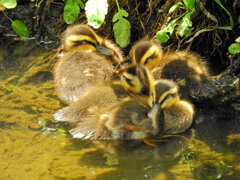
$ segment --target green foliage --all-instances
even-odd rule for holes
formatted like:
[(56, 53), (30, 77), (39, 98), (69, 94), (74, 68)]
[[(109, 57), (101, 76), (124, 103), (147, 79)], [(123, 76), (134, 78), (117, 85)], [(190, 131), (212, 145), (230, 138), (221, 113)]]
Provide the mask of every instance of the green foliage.
[[(172, 35), (173, 31), (169, 31), (168, 28), (171, 27), (175, 28), (175, 26), (177, 26), (176, 30), (176, 34), (180, 36), (181, 37), (186, 37), (190, 36), (194, 28), (195, 27), (192, 27), (191, 15), (196, 11), (195, 8), (195, 0), (183, 0), (183, 2), (179, 2), (173, 5), (169, 10), (169, 14), (173, 13), (176, 9), (180, 8), (185, 10), (185, 12), (180, 15), (175, 19), (170, 22), (166, 27), (161, 30), (157, 32), (158, 41), (161, 43), (166, 43), (169, 39), (169, 35)], [(192, 41), (192, 40), (200, 34), (204, 32), (214, 30), (212, 29), (217, 29), (230, 30), (234, 27), (234, 23), (231, 15), (228, 10), (224, 7), (220, 1), (221, 0), (215, 0), (216, 3), (224, 9), (226, 13), (230, 16), (230, 26), (225, 26), (211, 27), (211, 29), (207, 28), (197, 31), (191, 39), (185, 42), (188, 43)], [(236, 45), (232, 46), (236, 48)]]
[(110, 166), (116, 165), (119, 164), (118, 158), (113, 156), (113, 155), (105, 153), (104, 156), (105, 157), (107, 158), (106, 164)]
[(8, 9), (11, 9), (16, 7), (17, 5), (17, 1), (15, 0), (1, 0), (2, 4)]
[(85, 7), (85, 11), (88, 22), (89, 25), (95, 28), (99, 28), (104, 22), (105, 18), (106, 13), (107, 15), (108, 9), (108, 5), (107, 0), (88, 0)]
[(118, 44), (123, 48), (127, 46), (130, 42), (131, 29), (131, 25), (129, 21), (124, 18), (124, 17), (128, 17), (128, 13), (124, 10), (119, 10), (114, 16), (112, 20), (115, 23), (113, 27), (114, 35), (115, 38), (117, 43)]
[(183, 1), (187, 8), (188, 8), (192, 11), (195, 10), (195, 0), (183, 0)]
[(29, 37), (29, 32), (27, 27), (22, 21), (18, 20), (11, 21), (12, 23), (12, 27), (15, 32), (21, 37), (24, 38)]
[(182, 2), (179, 2), (173, 5), (169, 10), (169, 14), (173, 13), (177, 8), (180, 8), (185, 10), (185, 13), (184, 13), (175, 19), (170, 22), (166, 27), (161, 30), (157, 32), (157, 36), (158, 40), (160, 43), (164, 43), (168, 41), (169, 39), (169, 35), (172, 35), (173, 32), (179, 20), (180, 20), (179, 24), (177, 28), (177, 33), (180, 37), (184, 37), (189, 36), (194, 28), (192, 26), (191, 16), (195, 11), (195, 0), (183, 0), (183, 4)]
[(12, 24), (11, 25), (16, 34), (20, 36), (21, 38), (25, 38), (29, 37), (29, 32), (27, 27), (22, 21), (18, 20), (14, 20), (10, 19), (4, 12), (2, 13), (10, 20)]
[(170, 14), (175, 11), (176, 8), (181, 7), (179, 8), (183, 7), (183, 3), (181, 2), (179, 2), (175, 4), (169, 9), (169, 14)]
[(230, 23), (232, 29), (234, 26), (234, 22), (232, 17), (229, 11), (224, 7), (220, 1), (221, 0), (215, 0), (216, 3), (224, 9), (226, 13), (230, 16)]
[(176, 25), (176, 23), (178, 19), (175, 19), (173, 20), (169, 23), (167, 27), (166, 27), (160, 31), (157, 32), (157, 38), (160, 43), (163, 43), (168, 41), (169, 39), (168, 33), (171, 35), (173, 32)]
[(66, 23), (69, 24), (73, 24), (77, 19), (80, 12), (80, 8), (83, 9), (84, 9), (84, 3), (80, 0), (67, 0), (64, 7), (64, 12), (63, 17)]
[(228, 49), (231, 54), (235, 54), (240, 53), (240, 35), (235, 41), (236, 43), (231, 44), (228, 48)]

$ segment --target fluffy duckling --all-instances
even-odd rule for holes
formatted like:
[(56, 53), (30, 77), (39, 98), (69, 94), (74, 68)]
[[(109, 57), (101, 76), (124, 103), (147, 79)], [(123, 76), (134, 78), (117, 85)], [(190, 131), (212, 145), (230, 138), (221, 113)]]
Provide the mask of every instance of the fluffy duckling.
[(62, 40), (63, 48), (63, 52), (62, 56), (55, 65), (54, 70), (54, 80), (56, 87), (56, 91), (60, 99), (61, 99), (67, 102), (73, 102), (77, 101), (78, 97), (85, 92), (95, 84), (97, 83), (104, 82), (111, 79), (115, 69), (114, 65), (122, 61), (123, 58), (119, 47), (118, 47), (111, 41), (96, 34), (91, 28), (86, 25), (80, 24), (68, 27), (66, 31)]
[[(147, 101), (148, 96), (152, 93), (153, 87), (152, 78), (150, 73), (144, 66), (138, 65), (130, 65), (121, 75), (121, 82), (116, 81), (103, 83), (93, 87), (85, 94), (80, 97), (77, 102), (73, 103), (69, 106), (63, 108), (53, 115), (55, 120), (62, 121), (68, 121), (77, 127), (69, 131), (75, 138), (96, 139), (137, 139), (145, 136), (144, 129), (149, 125), (144, 125), (144, 121), (137, 121), (136, 116), (141, 118), (139, 119), (149, 119), (147, 124), (151, 124), (151, 120), (146, 115), (147, 111), (145, 106), (135, 100), (126, 100), (126, 98), (138, 95), (138, 99), (143, 96), (146, 97), (142, 102)], [(132, 109), (136, 109), (134, 113), (130, 113)], [(145, 126), (140, 130), (137, 126)], [(145, 112), (141, 110), (145, 108)], [(108, 118), (114, 116), (116, 118)], [(119, 113), (120, 110), (123, 113)]]
[(152, 135), (155, 136), (161, 134), (175, 134), (183, 132), (188, 129), (191, 125), (193, 120), (194, 111), (194, 107), (189, 101), (181, 100), (178, 94), (178, 87), (175, 82), (170, 80), (166, 80), (162, 79), (155, 83), (155, 88), (149, 101), (151, 105), (152, 109), (149, 111), (148, 116), (152, 118), (152, 122), (153, 128)]
[(75, 128), (70, 130), (70, 132), (74, 138), (91, 139), (91, 140), (102, 139), (109, 140), (113, 139), (126, 140), (137, 140), (147, 138), (152, 131), (153, 131), (151, 118), (148, 117), (147, 114), (149, 110), (149, 106), (143, 103), (137, 98), (126, 98), (112, 107), (103, 108), (95, 118), (91, 118), (83, 119), (79, 122)]
[(198, 55), (184, 51), (171, 52), (163, 54), (161, 46), (157, 42), (149, 41), (140, 41), (131, 49), (132, 55), (132, 60), (133, 64), (141, 64), (147, 66), (152, 72), (155, 80), (162, 79), (171, 79), (175, 81), (179, 85), (180, 89), (180, 94), (181, 98), (188, 99), (197, 99), (208, 98), (212, 96), (216, 88), (213, 83), (207, 67), (205, 63)]

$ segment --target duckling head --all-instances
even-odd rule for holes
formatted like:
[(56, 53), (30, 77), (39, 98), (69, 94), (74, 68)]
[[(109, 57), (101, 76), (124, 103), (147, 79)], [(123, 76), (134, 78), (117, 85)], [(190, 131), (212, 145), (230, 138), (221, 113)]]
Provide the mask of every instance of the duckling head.
[(164, 124), (163, 119), (165, 118), (158, 118), (163, 116), (163, 112), (164, 110), (169, 108), (178, 101), (180, 100), (179, 98), (178, 91), (178, 87), (173, 81), (162, 79), (162, 80), (155, 82), (155, 84), (153, 92), (149, 98), (149, 103), (152, 108), (151, 109), (148, 114), (148, 118), (152, 118), (153, 127), (154, 131), (153, 134), (157, 134), (157, 133), (162, 131), (163, 125)]
[(154, 41), (141, 41), (134, 45), (134, 46), (131, 51), (132, 63), (135, 64), (141, 64), (145, 66), (150, 69), (153, 69), (159, 62), (162, 59), (163, 53), (162, 49), (159, 43)]
[(64, 49), (65, 53), (66, 52), (77, 50), (82, 50), (97, 51), (102, 54), (109, 57), (115, 63), (117, 63), (123, 59), (120, 48), (110, 41), (96, 34), (93, 29), (86, 25), (82, 24), (76, 24), (78, 25), (69, 26), (65, 32), (62, 42)]
[(150, 102), (149, 102), (152, 107), (155, 104), (159, 104), (160, 108), (162, 109), (166, 109), (170, 107), (176, 102), (179, 100), (178, 87), (176, 83), (170, 80), (163, 79), (159, 81), (156, 81), (154, 86), (154, 90), (152, 94), (152, 96), (150, 96)]
[(131, 92), (135, 93), (133, 94), (144, 95), (149, 96), (153, 91), (153, 78), (151, 74), (148, 70), (148, 69), (141, 65), (130, 65), (122, 72), (121, 77), (122, 86)]

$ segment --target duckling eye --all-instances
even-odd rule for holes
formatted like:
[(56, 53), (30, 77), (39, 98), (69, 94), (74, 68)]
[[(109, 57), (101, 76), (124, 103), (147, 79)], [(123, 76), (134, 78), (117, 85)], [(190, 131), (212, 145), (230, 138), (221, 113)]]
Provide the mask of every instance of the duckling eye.
[(168, 93), (167, 98), (170, 97), (176, 97), (178, 95), (174, 94), (169, 94)]
[(124, 77), (125, 81), (131, 86), (134, 86), (134, 83), (133, 85), (132, 80), (126, 77)]
[(147, 58), (146, 59), (144, 63), (144, 65), (148, 64), (150, 60), (151, 60), (157, 57), (154, 53), (153, 55), (152, 55)]
[(144, 65), (145, 65), (149, 63), (150, 59), (150, 57), (149, 57), (145, 60)]

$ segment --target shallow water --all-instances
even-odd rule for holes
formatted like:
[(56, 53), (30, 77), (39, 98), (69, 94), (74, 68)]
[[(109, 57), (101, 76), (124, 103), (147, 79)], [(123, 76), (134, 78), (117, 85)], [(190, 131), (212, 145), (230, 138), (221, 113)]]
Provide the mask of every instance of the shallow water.
[(55, 93), (51, 74), (53, 65), (56, 59), (54, 57), (55, 51), (24, 42), (14, 42), (0, 46), (0, 155), (0, 179), (121, 179), (125, 180), (138, 179), (151, 179), (155, 180), (174, 179), (240, 179), (240, 118), (238, 108), (238, 99), (234, 104), (225, 102), (224, 105), (215, 105), (204, 102), (196, 109), (197, 113), (193, 127), (188, 131), (178, 136), (170, 137), (167, 142), (151, 142), (151, 144), (147, 144), (140, 142), (98, 141), (85, 141), (78, 139), (74, 139), (67, 133), (68, 125), (63, 123), (53, 122), (52, 115), (56, 110), (64, 106), (64, 103), (58, 100)]

